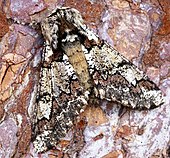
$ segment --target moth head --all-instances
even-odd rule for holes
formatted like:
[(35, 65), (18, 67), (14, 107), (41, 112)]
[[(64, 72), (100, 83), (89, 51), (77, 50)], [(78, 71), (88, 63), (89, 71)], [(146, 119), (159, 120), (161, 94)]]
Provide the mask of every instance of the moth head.
[(67, 32), (68, 34), (68, 30), (73, 30), (71, 29), (77, 28), (77, 30), (82, 30), (82, 27), (84, 27), (83, 20), (81, 15), (78, 10), (72, 8), (68, 8), (64, 7), (66, 8), (58, 8), (56, 9), (44, 19), (41, 23), (41, 27), (42, 33), (44, 37), (53, 48), (53, 49), (57, 49), (58, 41), (62, 34)]

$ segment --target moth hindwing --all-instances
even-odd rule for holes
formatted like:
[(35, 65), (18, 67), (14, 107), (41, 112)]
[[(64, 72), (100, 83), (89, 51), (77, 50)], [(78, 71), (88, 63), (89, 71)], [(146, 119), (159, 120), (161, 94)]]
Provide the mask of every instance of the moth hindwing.
[(43, 152), (55, 146), (67, 133), (73, 125), (77, 117), (85, 108), (92, 96), (98, 99), (105, 99), (109, 101), (116, 101), (127, 107), (139, 109), (148, 109), (160, 106), (163, 102), (163, 97), (161, 92), (155, 84), (135, 66), (118, 52), (105, 42), (101, 40), (91, 31), (87, 27), (83, 22), (81, 15), (77, 10), (70, 8), (58, 8), (45, 19), (41, 23), (42, 34), (43, 34), (45, 41), (44, 50), (42, 56), (42, 65), (40, 75), (40, 81), (38, 89), (36, 122), (34, 125), (34, 129), (33, 133), (34, 137), (34, 146), (38, 152)]

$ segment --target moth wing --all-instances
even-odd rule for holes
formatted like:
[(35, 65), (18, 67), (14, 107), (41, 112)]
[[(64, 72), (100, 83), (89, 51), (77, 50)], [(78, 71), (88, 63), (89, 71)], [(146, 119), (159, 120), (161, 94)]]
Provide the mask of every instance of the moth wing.
[[(35, 137), (33, 144), (37, 152), (42, 152), (47, 150), (55, 146), (61, 138), (63, 138), (72, 127), (77, 117), (85, 108), (88, 103), (88, 91), (84, 91), (83, 87), (79, 83), (78, 79), (71, 64), (70, 64), (66, 55), (63, 56), (63, 61), (61, 62), (52, 61), (50, 67), (41, 69), (46, 72), (46, 76), (42, 76), (43, 78), (49, 76), (51, 77), (46, 79), (41, 79), (41, 81), (46, 80), (51, 82), (50, 85), (52, 86), (39, 90), (45, 90), (42, 94), (47, 91), (50, 91), (47, 93), (51, 93), (52, 99), (51, 97), (48, 105), (47, 100), (45, 103), (41, 101), (47, 99), (46, 95), (39, 96), (38, 107), (40, 110), (47, 102), (46, 107), (47, 111), (41, 109), (41, 117), (38, 117), (37, 123), (35, 124), (36, 128), (33, 133)], [(50, 115), (48, 109), (50, 109)], [(41, 86), (43, 84), (40, 82)]]
[(147, 109), (156, 107), (160, 105), (164, 102), (162, 94), (156, 84), (149, 80), (149, 78), (145, 75), (134, 65), (130, 62), (118, 52), (105, 42), (101, 41), (100, 44), (95, 45), (91, 46), (90, 51), (86, 52), (86, 59), (89, 65), (89, 71), (91, 76), (94, 81), (94, 92), (96, 96), (101, 99), (105, 99), (111, 101), (116, 101), (127, 107), (142, 109), (147, 108)]

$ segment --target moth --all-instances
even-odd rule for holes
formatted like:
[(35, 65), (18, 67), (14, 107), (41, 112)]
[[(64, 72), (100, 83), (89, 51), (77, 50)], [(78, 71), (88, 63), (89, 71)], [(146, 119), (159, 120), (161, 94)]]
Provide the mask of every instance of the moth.
[(40, 23), (42, 33), (45, 39), (44, 48), (42, 55), (42, 64), (40, 74), (40, 79), (38, 89), (36, 110), (36, 120), (33, 126), (33, 143), (37, 152), (43, 152), (56, 146), (58, 142), (62, 139), (73, 126), (76, 119), (89, 103), (92, 100), (102, 100), (115, 101), (122, 104), (124, 106), (134, 109), (148, 109), (155, 108), (163, 104), (163, 95), (157, 86), (141, 71), (134, 65), (108, 44), (102, 40), (89, 29), (87, 27), (83, 22), (83, 20), (80, 14), (76, 9), (70, 8), (57, 8)]

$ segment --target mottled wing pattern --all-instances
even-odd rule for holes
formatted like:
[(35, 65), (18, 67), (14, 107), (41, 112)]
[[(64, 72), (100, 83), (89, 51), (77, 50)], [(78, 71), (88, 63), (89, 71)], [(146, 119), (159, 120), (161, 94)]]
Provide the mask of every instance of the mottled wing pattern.
[(163, 103), (163, 99), (162, 94), (158, 87), (145, 75), (134, 65), (109, 45), (101, 40), (99, 45), (91, 45), (89, 53), (85, 56), (88, 63), (90, 75), (91, 75), (95, 85), (95, 96), (101, 99), (106, 99), (110, 101), (116, 101), (127, 107), (139, 109), (147, 109), (154, 108), (161, 105)]
[[(52, 148), (56, 145), (60, 139), (64, 137), (73, 125), (75, 120), (84, 109), (86, 107), (88, 99), (88, 91), (85, 91), (83, 87), (81, 86), (72, 66), (69, 62), (67, 56), (63, 54), (63, 59), (60, 61), (51, 61), (48, 65), (46, 62), (44, 57), (43, 63), (47, 64), (44, 64), (41, 69), (41, 76), (38, 94), (37, 103), (38, 103), (37, 110), (37, 119), (34, 125), (33, 135), (35, 140), (33, 142), (37, 152), (42, 152)], [(47, 55), (45, 50), (43, 54)], [(49, 61), (48, 58), (46, 61)]]
[[(42, 34), (43, 34), (45, 41), (45, 45), (42, 57), (42, 64), (40, 76), (40, 82), (38, 90), (36, 121), (34, 124), (33, 132), (34, 140), (34, 146), (38, 152), (42, 152), (51, 148), (56, 145), (61, 138), (63, 138), (73, 125), (76, 118), (84, 109), (88, 103), (89, 99), (96, 97), (98, 99), (105, 99), (111, 101), (116, 101), (127, 107), (141, 109), (146, 108), (148, 109), (156, 107), (163, 103), (163, 98), (161, 92), (155, 84), (135, 66), (124, 57), (105, 42), (101, 40), (91, 31), (83, 23), (82, 17), (77, 10), (70, 8), (58, 8), (45, 19), (41, 23)], [(59, 57), (58, 52), (62, 53), (60, 59)]]

